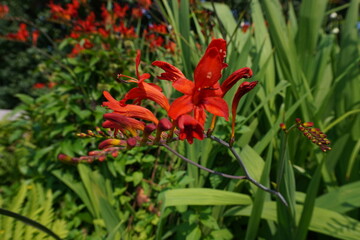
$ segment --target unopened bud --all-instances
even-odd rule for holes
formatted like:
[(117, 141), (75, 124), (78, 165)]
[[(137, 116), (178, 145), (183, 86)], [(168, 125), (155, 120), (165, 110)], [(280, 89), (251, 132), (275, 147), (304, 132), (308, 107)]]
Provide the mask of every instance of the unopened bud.
[(311, 127), (315, 124), (312, 122), (306, 122), (302, 124), (304, 127)]
[(280, 123), (280, 125), (279, 125), (282, 130), (286, 130), (286, 124), (284, 123)]
[(101, 149), (107, 148), (113, 146), (125, 146), (125, 142), (124, 140), (114, 139), (107, 139), (103, 141), (99, 144), (98, 148)]
[(155, 124), (151, 123), (152, 124), (147, 124), (144, 129), (144, 134), (149, 135), (155, 130), (156, 130), (157, 126)]
[(137, 139), (133, 137), (128, 139), (127, 139), (126, 143), (127, 141), (127, 148), (130, 149), (136, 146), (137, 142)]
[(62, 161), (63, 162), (71, 162), (72, 160), (73, 159), (69, 156), (65, 154), (59, 154), (58, 156), (58, 160)]
[(161, 140), (161, 136), (164, 131), (167, 131), (173, 128), (171, 127), (173, 126), (170, 120), (166, 118), (164, 118), (160, 120), (157, 128), (156, 136), (154, 142), (156, 143), (160, 141)]
[(164, 118), (160, 120), (158, 124), (158, 130), (162, 131), (166, 131), (171, 129), (172, 128), (172, 124), (170, 120), (166, 118)]
[(118, 156), (119, 152), (118, 151), (114, 151), (110, 154), (115, 158)]

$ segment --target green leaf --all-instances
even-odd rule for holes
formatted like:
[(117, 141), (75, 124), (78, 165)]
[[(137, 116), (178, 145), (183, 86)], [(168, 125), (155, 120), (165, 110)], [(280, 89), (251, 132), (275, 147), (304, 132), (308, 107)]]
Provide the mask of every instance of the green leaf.
[(248, 195), (220, 190), (201, 188), (192, 188), (190, 189), (177, 189), (169, 190), (165, 191), (163, 196), (165, 201), (165, 206), (167, 207), (171, 206), (188, 205), (235, 205), (239, 204), (242, 205), (246, 205), (251, 204), (251, 200)]
[(30, 97), (29, 95), (21, 94), (16, 94), (15, 96), (19, 98), (22, 102), (26, 104), (30, 104), (34, 103), (34, 98)]
[(321, 196), (316, 199), (316, 206), (322, 208), (327, 209), (341, 213), (345, 213), (356, 209), (360, 207), (360, 181), (355, 181), (357, 182), (350, 183), (340, 187), (337, 189)]
[(131, 180), (133, 181), (135, 186), (137, 186), (143, 179), (143, 173), (139, 171), (135, 172), (132, 174), (133, 179)]
[(314, 206), (315, 206), (315, 202), (321, 179), (321, 170), (323, 166), (325, 159), (323, 159), (321, 163), (318, 166), (316, 170), (308, 187), (307, 191), (304, 205), (300, 220), (296, 230), (296, 239), (299, 240), (306, 239), (307, 234), (310, 223), (312, 218)]
[[(248, 240), (255, 239), (259, 232), (260, 231), (258, 231), (264, 204), (266, 195), (266, 192), (261, 189), (257, 189), (255, 194), (254, 197), (254, 201), (251, 215), (250, 216), (248, 224), (246, 233), (245, 240)], [(272, 159), (273, 148), (271, 144), (270, 146), (264, 168), (263, 169), (260, 181), (260, 183), (267, 187), (269, 186), (269, 176), (271, 167)]]
[[(334, 238), (354, 240), (360, 239), (360, 222), (354, 219), (342, 214), (323, 208), (315, 207), (314, 209), (313, 216), (309, 228), (310, 230), (330, 236)], [(277, 222), (276, 206), (276, 202), (265, 202), (263, 211), (262, 215), (262, 219), (264, 219)], [(251, 216), (252, 206), (249, 206), (244, 208), (240, 207), (236, 207), (228, 210), (224, 215), (227, 216)], [(296, 205), (295, 208), (297, 213), (301, 213), (303, 206), (301, 205)], [(299, 215), (297, 215), (297, 222), (299, 219)]]
[(200, 226), (195, 226), (195, 227), (186, 238), (186, 240), (196, 240), (201, 238), (201, 231), (199, 227)]

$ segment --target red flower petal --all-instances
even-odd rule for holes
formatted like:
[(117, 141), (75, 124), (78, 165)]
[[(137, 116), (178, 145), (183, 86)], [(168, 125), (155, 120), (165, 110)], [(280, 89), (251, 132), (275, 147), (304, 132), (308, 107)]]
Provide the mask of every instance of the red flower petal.
[(194, 77), (195, 85), (196, 89), (200, 88), (204, 88), (213, 86), (221, 77), (221, 72), (223, 68), (224, 68), (222, 59), (223, 59), (217, 48), (213, 47), (212, 48), (208, 48), (206, 52), (198, 64), (194, 72)]
[(104, 91), (104, 96), (110, 101), (108, 102), (103, 102), (103, 106), (106, 106), (116, 112), (128, 117), (135, 118), (139, 118), (145, 120), (151, 121), (157, 124), (158, 120), (153, 113), (149, 110), (141, 106), (129, 104), (124, 105), (120, 104), (120, 102), (116, 100), (106, 91)]
[(214, 47), (217, 48), (220, 54), (221, 60), (223, 62), (226, 56), (226, 51), (227, 45), (226, 40), (222, 39), (213, 39), (208, 46), (207, 49), (210, 49)]
[(178, 98), (172, 103), (168, 112), (169, 117), (175, 120), (181, 115), (191, 112), (194, 108), (194, 105), (192, 101), (192, 96), (186, 95), (183, 96)]
[(164, 94), (160, 91), (158, 86), (156, 87), (152, 84), (141, 82), (138, 87), (132, 89), (127, 93), (122, 101), (124, 103), (128, 100), (133, 99), (135, 104), (141, 103), (140, 102), (144, 99), (149, 99), (157, 103), (163, 108), (164, 108), (167, 112), (170, 106), (168, 100)]
[(190, 95), (192, 95), (194, 90), (195, 86), (194, 82), (191, 81), (185, 78), (181, 78), (174, 82), (173, 82), (172, 86), (178, 91), (185, 94)]
[(203, 104), (206, 110), (213, 114), (218, 116), (223, 117), (227, 120), (228, 120), (229, 115), (229, 111), (228, 106), (225, 100), (219, 97), (209, 97), (203, 99)]
[[(103, 123), (103, 127), (108, 128), (113, 128), (120, 129), (121, 132), (128, 131), (133, 135), (136, 136), (136, 130), (140, 130), (143, 131), (144, 129), (145, 123), (140, 121), (133, 118), (127, 117), (117, 113), (107, 113), (103, 115), (106, 120), (108, 120)], [(111, 123), (107, 122), (110, 121)]]
[(221, 85), (221, 90), (223, 91), (223, 95), (225, 95), (237, 82), (239, 80), (243, 78), (251, 78), (253, 74), (252, 70), (250, 68), (246, 67), (237, 70), (230, 75)]
[(172, 65), (166, 62), (160, 61), (155, 61), (151, 64), (153, 65), (162, 68), (165, 72), (158, 76), (159, 79), (162, 79), (170, 81), (176, 81), (181, 78), (186, 78), (183, 73), (179, 69)]
[(205, 126), (204, 125), (206, 121), (206, 114), (204, 108), (204, 106), (202, 105), (198, 105), (200, 106), (195, 106), (194, 109), (194, 118), (198, 121), (201, 126)]

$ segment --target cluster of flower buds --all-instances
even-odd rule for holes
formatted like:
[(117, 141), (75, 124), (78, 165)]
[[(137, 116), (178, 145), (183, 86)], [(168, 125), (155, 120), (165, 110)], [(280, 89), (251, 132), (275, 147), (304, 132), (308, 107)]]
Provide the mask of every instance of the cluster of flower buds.
[[(223, 99), (225, 95), (240, 79), (252, 77), (252, 70), (248, 68), (242, 68), (234, 72), (221, 84), (219, 82), (222, 75), (222, 70), (228, 66), (224, 62), (226, 54), (226, 41), (222, 39), (214, 39), (209, 45), (204, 55), (194, 70), (194, 81), (189, 80), (178, 68), (166, 62), (156, 61), (151, 64), (165, 71), (157, 78), (169, 81), (173, 87), (184, 95), (176, 99), (170, 104), (168, 99), (164, 94), (160, 86), (144, 81), (150, 78), (150, 73), (139, 74), (140, 56), (140, 51), (137, 52), (136, 61), (136, 78), (120, 74), (117, 76), (128, 78), (127, 82), (136, 84), (137, 86), (129, 90), (121, 100), (117, 100), (107, 91), (102, 92), (107, 101), (102, 104), (113, 112), (104, 114), (104, 120), (102, 127), (109, 130), (106, 134), (98, 129), (97, 132), (79, 133), (79, 137), (102, 137), (107, 138), (98, 145), (99, 151), (94, 151), (86, 157), (76, 158), (75, 161), (84, 161), (103, 160), (106, 155), (113, 154), (115, 150), (130, 149), (137, 146), (145, 146), (160, 145), (177, 140), (186, 140), (192, 145), (194, 138), (202, 140), (213, 132), (215, 125), (215, 117), (222, 117), (228, 120), (229, 116), (229, 108), (227, 102)], [(235, 124), (237, 109), (240, 99), (257, 85), (257, 81), (251, 82), (244, 81), (238, 88), (234, 96), (232, 104), (232, 130), (230, 144), (234, 142), (235, 132)], [(157, 112), (164, 113), (165, 117), (159, 120), (152, 111), (145, 107), (140, 105), (143, 100), (151, 100), (163, 109)], [(211, 126), (206, 135), (204, 129), (207, 118), (207, 111), (214, 116)], [(70, 161), (74, 159), (60, 155), (62, 160)]]
[[(329, 146), (331, 143), (329, 139), (327, 139), (327, 135), (322, 132), (319, 128), (314, 128), (314, 123), (312, 122), (302, 122), (301, 118), (296, 118), (295, 120), (296, 124), (293, 126), (295, 127), (301, 132), (302, 132), (304, 136), (308, 138), (311, 142), (317, 145), (322, 150), (320, 151), (326, 152), (331, 150), (331, 147)], [(288, 133), (289, 130), (287, 129), (285, 124), (281, 122), (280, 127), (284, 132)], [(292, 129), (292, 128), (293, 127), (289, 128)]]

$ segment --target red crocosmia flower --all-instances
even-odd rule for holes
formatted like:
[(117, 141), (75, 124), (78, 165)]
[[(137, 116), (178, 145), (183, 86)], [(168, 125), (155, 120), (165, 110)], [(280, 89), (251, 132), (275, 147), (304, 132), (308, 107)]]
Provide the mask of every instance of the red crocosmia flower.
[(72, 31), (70, 34), (70, 37), (76, 39), (80, 37), (80, 34), (76, 32)]
[(26, 41), (29, 37), (29, 32), (27, 30), (27, 25), (23, 23), (21, 23), (17, 34), (18, 34), (18, 40), (22, 41)]
[(39, 89), (47, 87), (46, 86), (46, 84), (44, 83), (35, 83), (33, 86), (33, 88)]
[(193, 139), (196, 138), (200, 140), (204, 140), (204, 130), (202, 124), (201, 124), (195, 119), (191, 116), (187, 114), (184, 114), (179, 117), (176, 122), (178, 127), (180, 131), (179, 135), (179, 139), (182, 140), (187, 139), (187, 141), (191, 144), (193, 143)]
[(102, 5), (101, 8), (101, 15), (103, 19), (105, 25), (110, 25), (114, 23), (112, 16), (104, 5)]
[(122, 37), (129, 38), (133, 38), (137, 37), (136, 32), (135, 34), (135, 30), (133, 26), (128, 28), (128, 26), (127, 28), (123, 22), (121, 22), (119, 26), (114, 26), (113, 28), (114, 32), (120, 33), (124, 36)]
[(109, 31), (108, 31), (103, 28), (99, 28), (97, 31), (102, 37), (107, 38), (109, 35), (110, 34)]
[(145, 31), (144, 30), (145, 36), (145, 38), (149, 44), (151, 50), (154, 50), (159, 47), (163, 47), (164, 42), (164, 38), (153, 33), (149, 34), (146, 34), (149, 32)]
[(143, 14), (142, 9), (138, 8), (133, 8), (132, 11), (131, 15), (136, 19), (138, 19), (142, 18)]
[(36, 46), (37, 45), (37, 41), (40, 34), (39, 30), (34, 30), (32, 33), (32, 42), (33, 46)]
[(166, 49), (171, 53), (175, 53), (176, 49), (176, 43), (172, 41), (169, 41), (165, 46)]
[(115, 132), (120, 131), (125, 134), (128, 132), (133, 136), (137, 136), (137, 134), (136, 130), (144, 131), (145, 123), (143, 122), (130, 117), (128, 117), (118, 113), (107, 113), (103, 115), (106, 120), (102, 125), (105, 128), (111, 128), (115, 129)]
[(84, 39), (83, 46), (85, 49), (90, 49), (94, 46), (90, 41), (89, 39)]
[(123, 18), (126, 16), (126, 12), (128, 11), (129, 7), (130, 6), (126, 5), (122, 7), (121, 8), (120, 4), (116, 3), (114, 3), (114, 15), (117, 16), (117, 17), (122, 19)]
[(85, 48), (79, 44), (75, 44), (73, 48), (71, 53), (69, 54), (68, 55), (69, 58), (73, 58), (77, 56), (80, 52), (82, 52)]
[(14, 40), (24, 42), (29, 38), (29, 32), (27, 30), (27, 25), (24, 23), (20, 23), (19, 28), (17, 33), (10, 33), (6, 35), (6, 38), (10, 40)]
[(73, 30), (77, 32), (90, 33), (92, 33), (96, 32), (97, 29), (96, 29), (95, 14), (94, 12), (91, 12), (87, 17), (85, 20), (80, 20), (82, 19), (77, 20), (74, 24), (74, 26)]
[(138, 118), (154, 122), (156, 125), (158, 122), (158, 120), (153, 113), (149, 110), (141, 106), (129, 104), (125, 104), (125, 105), (121, 104), (121, 102), (114, 99), (109, 92), (105, 91), (104, 90), (103, 94), (108, 101), (107, 102), (103, 102), (103, 106), (105, 106), (111, 109), (117, 113), (121, 114), (128, 117), (134, 118)]
[(149, 9), (150, 5), (151, 7), (152, 1), (150, 0), (138, 0), (138, 3), (141, 4), (139, 5), (145, 9)]
[(154, 24), (149, 26), (149, 31), (151, 31), (162, 34), (167, 34), (167, 26), (164, 24)]
[(215, 115), (228, 119), (228, 105), (222, 98), (222, 93), (218, 82), (221, 77), (221, 70), (228, 65), (223, 62), (226, 55), (226, 41), (222, 39), (214, 39), (209, 45), (204, 55), (195, 69), (194, 74), (194, 82), (182, 77), (183, 75), (180, 70), (170, 64), (159, 61), (154, 62), (153, 64), (162, 68), (167, 71), (160, 76), (161, 79), (166, 79), (173, 82), (173, 87), (177, 90), (185, 94), (185, 95), (177, 99), (172, 103), (168, 113), (171, 118), (175, 120), (180, 116), (191, 112), (196, 120), (203, 126), (205, 122), (206, 118), (205, 110)]
[(71, 20), (72, 17), (76, 17), (77, 15), (77, 11), (80, 5), (78, 1), (77, 0), (73, 0), (72, 3), (67, 4), (66, 7), (67, 8), (64, 8), (61, 6), (53, 3), (53, 1), (50, 1), (49, 6), (51, 10), (52, 16), (55, 19), (63, 19), (68, 21)]
[(145, 73), (141, 75), (140, 76), (138, 68), (140, 63), (140, 54), (141, 56), (140, 50), (137, 51), (136, 62), (136, 71), (137, 79), (135, 79), (131, 77), (125, 75), (119, 74), (119, 77), (126, 77), (130, 79), (129, 82), (134, 82), (138, 84), (138, 87), (131, 89), (125, 96), (123, 100), (121, 100), (121, 104), (125, 104), (127, 100), (134, 100), (134, 104), (140, 104), (143, 99), (149, 99), (157, 103), (163, 108), (164, 108), (167, 112), (170, 106), (168, 100), (164, 94), (162, 93), (162, 89), (158, 86), (156, 84), (148, 83), (145, 82), (146, 79), (150, 78), (150, 74), (146, 73)]
[(56, 86), (57, 84), (54, 82), (49, 82), (47, 85), (48, 88), (52, 88)]

